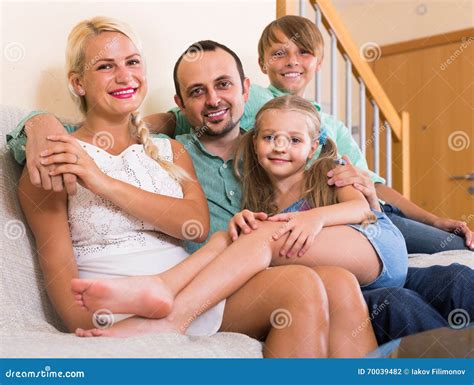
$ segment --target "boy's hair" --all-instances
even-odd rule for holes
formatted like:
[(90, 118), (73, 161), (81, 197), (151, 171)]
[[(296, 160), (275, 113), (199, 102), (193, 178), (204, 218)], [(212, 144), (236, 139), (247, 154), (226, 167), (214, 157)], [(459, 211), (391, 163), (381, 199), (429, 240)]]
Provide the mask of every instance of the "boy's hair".
[(264, 64), (264, 55), (266, 50), (274, 43), (280, 43), (284, 44), (285, 42), (279, 41), (276, 36), (276, 31), (281, 31), (287, 38), (295, 43), (298, 47), (306, 50), (315, 56), (319, 62), (323, 59), (324, 49), (324, 41), (321, 33), (314, 23), (304, 17), (291, 15), (287, 15), (279, 18), (270, 23), (263, 31), (258, 44), (258, 57), (259, 63), (262, 67)]
[[(259, 163), (254, 146), (254, 140), (259, 134), (261, 118), (268, 110), (276, 110), (295, 111), (302, 114), (306, 117), (309, 134), (312, 140), (317, 140), (320, 133), (320, 115), (312, 103), (301, 97), (292, 95), (287, 95), (270, 100), (260, 109), (256, 117), (254, 130), (250, 131), (243, 136), (234, 159), (234, 171), (241, 181), (243, 187), (242, 208), (257, 212), (262, 211), (271, 215), (279, 212), (275, 200), (275, 196), (272, 184), (266, 172)], [(312, 208), (329, 205), (337, 203), (336, 188), (327, 184), (327, 172), (334, 168), (337, 157), (336, 145), (331, 139), (327, 138), (318, 158), (305, 172), (305, 183), (303, 196), (308, 202)]]
[(232, 50), (226, 46), (217, 42), (210, 40), (203, 40), (194, 43), (189, 46), (180, 56), (175, 64), (173, 72), (173, 76), (175, 88), (176, 95), (182, 100), (182, 95), (180, 89), (178, 78), (177, 74), (179, 66), (181, 62), (185, 57), (189, 57), (191, 61), (199, 60), (199, 55), (202, 55), (202, 52), (214, 51), (219, 48), (227, 52), (234, 58), (238, 72), (241, 80), (242, 88), (243, 90), (244, 84), (245, 76), (242, 63), (240, 59), (236, 53)]

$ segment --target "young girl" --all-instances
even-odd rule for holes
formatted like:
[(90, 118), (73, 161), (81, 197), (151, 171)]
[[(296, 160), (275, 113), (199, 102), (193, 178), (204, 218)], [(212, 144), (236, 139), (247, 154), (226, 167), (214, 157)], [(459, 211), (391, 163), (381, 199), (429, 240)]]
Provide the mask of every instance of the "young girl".
[[(69, 197), (65, 192), (50, 192), (33, 186), (25, 170), (19, 185), (19, 198), (26, 217), (34, 234), (48, 295), (67, 328), (81, 336), (96, 335), (122, 336), (147, 332), (173, 332), (208, 336), (219, 330), (245, 333), (265, 341), (264, 357), (294, 357), (361, 356), (376, 347), (371, 326), (352, 338), (356, 345), (343, 346), (353, 331), (368, 318), (367, 309), (348, 272), (335, 268), (320, 268), (321, 277), (312, 269), (300, 265), (267, 269), (274, 247), (256, 239), (257, 234), (251, 234), (232, 244), (226, 234), (214, 235), (206, 247), (189, 257), (177, 240), (187, 237), (190, 224), (203, 226), (197, 240), (205, 240), (209, 221), (205, 197), (196, 179), (190, 157), (179, 143), (164, 138), (152, 139), (137, 112), (147, 90), (144, 62), (138, 40), (128, 26), (114, 20), (100, 17), (78, 23), (68, 38), (67, 67), (70, 88), (86, 119), (73, 136), (60, 135), (49, 137), (50, 145), (42, 154), (41, 164), (52, 168), (50, 175), (75, 174), (81, 182), (77, 194)], [(94, 297), (108, 301), (106, 315), (123, 312), (140, 315), (126, 319), (107, 329), (102, 329), (100, 314), (94, 313)], [(343, 293), (327, 294), (322, 276), (342, 288)], [(92, 286), (90, 279), (146, 274), (141, 278), (110, 279)], [(334, 307), (344, 309), (330, 318), (335, 321), (329, 326), (328, 298)], [(240, 248), (254, 250), (251, 254), (240, 253)], [(281, 326), (281, 314), (289, 319)], [(91, 307), (82, 306), (89, 298)], [(100, 328), (88, 331), (94, 324)], [(69, 289), (71, 282), (76, 296)], [(217, 250), (225, 251), (217, 257)]]
[[(400, 232), (382, 212), (370, 210), (365, 197), (351, 186), (340, 188), (328, 185), (326, 175), (338, 160), (335, 144), (320, 129), (319, 115), (312, 103), (298, 96), (282, 96), (267, 102), (257, 114), (255, 130), (246, 134), (235, 158), (235, 170), (242, 180), (243, 190), (243, 205), (247, 210), (236, 215), (228, 226), (232, 239), (236, 241), (238, 228), (247, 234), (255, 223), (256, 211), (262, 220), (269, 214), (268, 220), (287, 222), (272, 238), (279, 239), (284, 233), (291, 232), (279, 254), (288, 257), (299, 256), (291, 262), (310, 266), (331, 264), (343, 267), (354, 273), (364, 288), (400, 287), (404, 285), (407, 269), (407, 253), (404, 240)], [(312, 165), (308, 164), (319, 145), (323, 146), (319, 157)], [(271, 261), (275, 265), (289, 263), (284, 258), (278, 258)], [(318, 254), (308, 252), (316, 242)]]

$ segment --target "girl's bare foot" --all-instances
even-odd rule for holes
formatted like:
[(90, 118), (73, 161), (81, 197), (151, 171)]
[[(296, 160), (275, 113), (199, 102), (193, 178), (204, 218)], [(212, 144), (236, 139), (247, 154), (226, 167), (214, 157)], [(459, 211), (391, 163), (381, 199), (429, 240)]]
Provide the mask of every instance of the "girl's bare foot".
[(97, 328), (86, 330), (79, 328), (75, 332), (76, 336), (81, 337), (125, 337), (155, 333), (176, 333), (183, 334), (185, 333), (165, 318), (161, 319), (152, 319), (137, 317), (132, 317), (119, 322), (108, 328), (101, 329)]
[(141, 276), (139, 277), (131, 277), (112, 279), (90, 280), (92, 279), (73, 279), (71, 285), (77, 304), (85, 308), (90, 311), (96, 311), (100, 309), (107, 309), (113, 313), (134, 314), (148, 318), (160, 318), (165, 317), (172, 311), (173, 297), (171, 292), (163, 281), (159, 276)]

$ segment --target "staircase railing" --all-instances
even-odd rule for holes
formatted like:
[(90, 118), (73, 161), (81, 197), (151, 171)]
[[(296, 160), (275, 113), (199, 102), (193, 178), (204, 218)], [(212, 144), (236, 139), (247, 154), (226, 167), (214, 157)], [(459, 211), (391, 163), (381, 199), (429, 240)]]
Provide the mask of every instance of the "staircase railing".
[[(345, 125), (352, 130), (353, 98), (352, 93), (353, 81), (352, 76), (354, 76), (358, 84), (359, 130), (359, 141), (360, 147), (365, 156), (369, 149), (374, 160), (368, 164), (372, 170), (386, 179), (388, 186), (392, 186), (392, 170), (393, 166), (392, 157), (392, 143), (401, 143), (401, 192), (405, 197), (410, 198), (410, 163), (409, 130), (409, 115), (407, 111), (397, 112), (371, 68), (366, 57), (361, 54), (361, 50), (354, 41), (337, 11), (330, 0), (277, 0), (277, 17), (291, 14), (305, 16), (305, 6), (311, 6), (315, 13), (315, 23), (319, 29), (325, 28), (330, 37), (330, 55), (324, 55), (330, 58), (330, 113), (337, 117), (339, 104), (338, 83), (341, 79), (338, 72), (338, 52), (342, 55), (345, 65), (344, 77), (345, 91)], [(318, 70), (315, 85), (315, 97), (317, 102), (321, 104), (322, 96), (322, 76)], [(384, 151), (385, 163), (385, 170), (381, 171), (380, 138), (383, 134), (385, 141)], [(368, 117), (366, 113), (371, 111), (372, 115)], [(366, 139), (369, 133), (370, 139)]]

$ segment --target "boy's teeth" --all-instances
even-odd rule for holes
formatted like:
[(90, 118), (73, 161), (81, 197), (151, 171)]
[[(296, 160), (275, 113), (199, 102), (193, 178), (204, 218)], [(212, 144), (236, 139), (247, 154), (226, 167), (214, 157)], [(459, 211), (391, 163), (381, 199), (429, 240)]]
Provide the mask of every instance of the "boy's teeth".
[(300, 73), (287, 73), (283, 75), (286, 77), (297, 77), (301, 75)]

